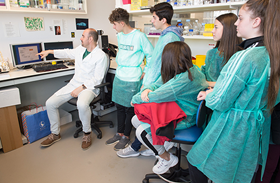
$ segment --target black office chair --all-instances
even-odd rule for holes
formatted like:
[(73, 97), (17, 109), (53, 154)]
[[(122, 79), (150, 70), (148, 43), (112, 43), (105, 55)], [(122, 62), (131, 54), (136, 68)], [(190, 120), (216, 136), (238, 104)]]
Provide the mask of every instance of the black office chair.
[(197, 140), (203, 132), (202, 128), (204, 125), (206, 126), (211, 116), (212, 112), (212, 110), (205, 106), (205, 102), (203, 99), (200, 104), (197, 111), (196, 122), (196, 126), (191, 127), (191, 128), (180, 130), (175, 130), (174, 134), (174, 138), (170, 141), (177, 143), (175, 154), (178, 158), (178, 164), (168, 170), (171, 172), (159, 175), (153, 173), (151, 174), (146, 174), (145, 177), (142, 182), (145, 183), (149, 183), (149, 179), (159, 179), (159, 178), (167, 182), (190, 182), (189, 175), (189, 171), (188, 169), (184, 169), (180, 166), (181, 164), (181, 144), (193, 145)]
[[(106, 79), (107, 73), (110, 67), (110, 59), (108, 55), (106, 53), (107, 58), (108, 66), (105, 73), (102, 83), (99, 85), (95, 86), (95, 88), (99, 88), (100, 90), (100, 91), (99, 95), (95, 98), (94, 98), (90, 104), (90, 106), (92, 110), (96, 108), (96, 103), (105, 104), (112, 101), (108, 101), (106, 97), (106, 93), (107, 94), (105, 91), (107, 86), (111, 84), (108, 82), (106, 82)], [(97, 133), (97, 138), (100, 139), (102, 138), (102, 132), (99, 128), (98, 125), (101, 124), (109, 124), (110, 128), (113, 128), (114, 126), (113, 122), (111, 121), (100, 121), (97, 115), (95, 118), (93, 112), (91, 115), (91, 126), (98, 134)], [(82, 130), (82, 124), (80, 120), (76, 121), (76, 127), (79, 127), (74, 134), (74, 138), (77, 138)], [(77, 98), (73, 98), (68, 101), (69, 104), (77, 106)]]

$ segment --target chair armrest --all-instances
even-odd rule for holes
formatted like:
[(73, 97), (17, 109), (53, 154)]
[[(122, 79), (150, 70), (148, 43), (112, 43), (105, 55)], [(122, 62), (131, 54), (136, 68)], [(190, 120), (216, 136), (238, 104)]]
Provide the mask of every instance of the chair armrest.
[(102, 87), (110, 85), (110, 83), (108, 82), (106, 83), (104, 83), (99, 85), (93, 86), (96, 88), (102, 88)]

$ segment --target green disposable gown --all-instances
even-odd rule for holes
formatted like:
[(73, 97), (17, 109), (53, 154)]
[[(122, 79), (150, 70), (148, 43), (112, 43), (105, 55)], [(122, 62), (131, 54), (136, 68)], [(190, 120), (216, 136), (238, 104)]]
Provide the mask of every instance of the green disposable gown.
[(113, 87), (112, 100), (116, 103), (126, 107), (131, 107), (130, 103), (133, 95), (140, 91), (141, 83), (140, 78), (142, 74), (142, 69), (140, 66), (142, 63), (145, 56), (148, 64), (152, 58), (153, 47), (146, 35), (138, 30), (134, 30), (128, 34), (120, 33), (118, 35), (118, 46), (119, 50), (117, 54), (116, 61), (118, 65), (116, 72), (115, 78), (113, 83)]
[(148, 103), (141, 99), (141, 94), (145, 89), (149, 89), (153, 91), (148, 94), (150, 104), (152, 102), (158, 103), (175, 101), (178, 105), (185, 113), (188, 117), (182, 121), (178, 124), (176, 129), (183, 129), (188, 128), (195, 125), (196, 114), (199, 103), (196, 99), (199, 92), (205, 89), (208, 85), (205, 79), (205, 76), (201, 73), (197, 67), (192, 67), (190, 70), (193, 77), (193, 81), (190, 80), (188, 76), (188, 71), (177, 75), (164, 84), (163, 83), (161, 77), (153, 84), (145, 86), (141, 91), (132, 98), (132, 103), (140, 104), (143, 103)]
[(206, 64), (201, 67), (201, 72), (205, 74), (206, 78), (206, 80), (212, 82), (216, 82), (224, 65), (223, 58), (224, 60), (223, 53), (220, 55), (219, 56), (220, 52), (219, 50), (218, 52), (218, 48), (214, 48), (214, 49), (209, 50), (206, 55), (205, 63)]
[(269, 143), (270, 125), (270, 117), (267, 108), (267, 90), (269, 82), (269, 78), (270, 62), (268, 52), (264, 46), (248, 48), (246, 50), (238, 52), (232, 56), (228, 63), (223, 68), (214, 88), (213, 92), (209, 93), (206, 98), (206, 105), (213, 110), (211, 120), (201, 136), (189, 152), (187, 156), (188, 161), (216, 183), (250, 183), (257, 165), (259, 163), (265, 166)]

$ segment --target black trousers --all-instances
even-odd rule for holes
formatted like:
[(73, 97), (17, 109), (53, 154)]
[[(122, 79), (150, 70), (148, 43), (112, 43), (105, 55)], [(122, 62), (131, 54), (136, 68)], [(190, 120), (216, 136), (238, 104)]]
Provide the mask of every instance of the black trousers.
[(199, 170), (194, 166), (193, 166), (188, 162), (190, 177), (192, 183), (208, 183), (208, 178)]
[(129, 137), (132, 129), (132, 125), (131, 120), (134, 115), (135, 115), (134, 111), (134, 107), (127, 107), (120, 105), (116, 103), (117, 110), (118, 128), (117, 132), (120, 133), (124, 133), (124, 135)]

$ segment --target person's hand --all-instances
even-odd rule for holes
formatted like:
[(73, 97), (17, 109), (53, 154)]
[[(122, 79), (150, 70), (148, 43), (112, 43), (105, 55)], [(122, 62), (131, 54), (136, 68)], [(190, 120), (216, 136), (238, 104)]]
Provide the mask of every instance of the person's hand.
[(47, 56), (51, 53), (53, 54), (53, 50), (45, 50), (47, 51), (43, 51), (35, 55), (38, 55), (36, 56), (40, 55), (42, 59), (43, 58)]
[(146, 102), (149, 102), (148, 93), (152, 92), (152, 90), (148, 89), (144, 90), (141, 94), (141, 99)]
[(208, 89), (210, 90), (206, 90), (206, 95), (207, 95), (213, 91), (213, 88)]
[(144, 77), (145, 73), (143, 72), (140, 78), (141, 81)]
[(82, 85), (72, 91), (71, 94), (71, 96), (76, 98), (77, 96), (78, 98), (79, 93), (83, 90), (83, 86)]
[(131, 100), (131, 106), (134, 107), (134, 105)]
[(197, 97), (197, 100), (200, 101), (205, 99), (207, 94), (206, 93), (205, 91), (201, 91), (201, 93), (200, 91)]

